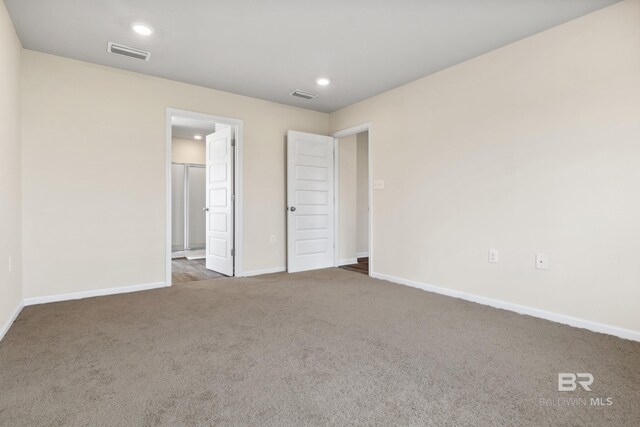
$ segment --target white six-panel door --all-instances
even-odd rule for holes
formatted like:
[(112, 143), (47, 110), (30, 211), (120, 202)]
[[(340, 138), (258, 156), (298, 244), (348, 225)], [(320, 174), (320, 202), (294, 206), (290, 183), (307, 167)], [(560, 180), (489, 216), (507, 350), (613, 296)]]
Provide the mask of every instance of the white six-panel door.
[(334, 138), (326, 136), (289, 131), (287, 143), (287, 270), (293, 272), (332, 267), (334, 263), (334, 157)]
[(233, 167), (234, 163), (232, 139), (233, 135), (233, 129), (229, 127), (206, 136), (206, 243), (206, 268), (232, 277), (234, 273), (234, 264), (232, 252), (234, 248), (233, 221), (234, 214), (233, 191)]

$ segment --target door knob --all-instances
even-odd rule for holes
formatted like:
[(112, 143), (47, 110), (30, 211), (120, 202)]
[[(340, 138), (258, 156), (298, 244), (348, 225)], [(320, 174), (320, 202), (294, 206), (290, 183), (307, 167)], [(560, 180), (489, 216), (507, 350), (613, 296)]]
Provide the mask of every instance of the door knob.
[(207, 207), (205, 207), (201, 210), (203, 210), (203, 212), (209, 212), (209, 208)]
[(293, 212), (297, 211), (296, 210), (296, 208), (294, 207), (290, 207), (290, 211)]

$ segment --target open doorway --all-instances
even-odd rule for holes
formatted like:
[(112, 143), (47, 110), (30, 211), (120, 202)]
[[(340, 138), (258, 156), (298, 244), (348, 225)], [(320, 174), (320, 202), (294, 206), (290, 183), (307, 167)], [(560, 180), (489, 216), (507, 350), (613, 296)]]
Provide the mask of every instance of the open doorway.
[[(372, 221), (371, 124), (367, 123), (337, 132), (330, 136), (307, 133), (289, 130), (287, 136), (287, 270), (291, 273), (345, 265), (350, 265), (359, 271), (370, 275), (374, 272), (373, 267)], [(360, 155), (360, 175), (357, 166), (358, 151)], [(341, 144), (348, 152), (341, 154)], [(341, 190), (341, 185), (354, 190)]]
[(344, 269), (369, 275), (369, 195), (369, 131), (364, 131), (350, 134), (336, 138), (336, 169), (337, 173), (336, 188), (337, 233), (336, 238), (337, 260), (336, 265)]
[(241, 161), (241, 147), (242, 125), (241, 121), (185, 111), (169, 109), (167, 113), (167, 189), (168, 197), (167, 216), (167, 279), (172, 284), (201, 281), (239, 275), (241, 267), (240, 263), (241, 247), (238, 243), (241, 232), (241, 188), (239, 180)]

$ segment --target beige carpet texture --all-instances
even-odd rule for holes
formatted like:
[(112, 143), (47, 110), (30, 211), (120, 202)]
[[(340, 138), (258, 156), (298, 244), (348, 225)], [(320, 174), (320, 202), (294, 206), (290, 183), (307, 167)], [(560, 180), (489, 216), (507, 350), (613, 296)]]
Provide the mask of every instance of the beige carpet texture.
[[(325, 425), (532, 426), (640, 426), (640, 343), (634, 342), (431, 293), (339, 269), (196, 282), (163, 289), (26, 307), (0, 344), (0, 425), (120, 426), (143, 425), (248, 425), (285, 426)], [(590, 373), (594, 379), (588, 390), (558, 392), (558, 373)]]

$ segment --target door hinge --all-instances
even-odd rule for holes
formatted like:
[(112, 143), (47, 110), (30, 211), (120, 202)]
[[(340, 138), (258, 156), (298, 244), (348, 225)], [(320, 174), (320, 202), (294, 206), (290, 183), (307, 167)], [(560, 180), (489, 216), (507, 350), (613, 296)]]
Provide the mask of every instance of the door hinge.
[(231, 141), (231, 146), (234, 147), (235, 147), (236, 143), (236, 141), (237, 140), (233, 139)]
[(234, 194), (231, 195), (231, 200), (234, 201), (236, 200), (236, 195)]
[(231, 256), (235, 256), (235, 249), (232, 249), (231, 252)]

